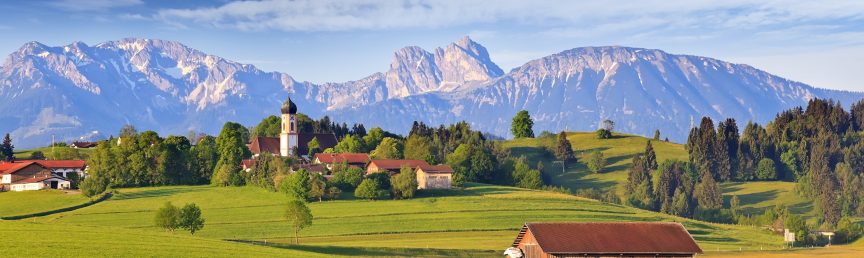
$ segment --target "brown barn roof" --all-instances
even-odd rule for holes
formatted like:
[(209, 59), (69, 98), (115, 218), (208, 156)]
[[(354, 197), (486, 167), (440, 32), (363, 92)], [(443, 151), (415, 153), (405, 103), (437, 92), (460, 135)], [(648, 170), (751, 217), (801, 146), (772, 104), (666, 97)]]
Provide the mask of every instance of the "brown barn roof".
[(297, 165), (294, 169), (295, 171), (298, 170), (303, 169), (309, 172), (314, 172), (323, 174), (327, 172), (327, 169), (325, 165), (321, 164), (299, 164), (301, 165)]
[(422, 165), (417, 167), (423, 170), (423, 172), (430, 173), (441, 173), (443, 174), (454, 173), (454, 170), (448, 165), (427, 165), (425, 166)]
[(680, 223), (654, 222), (599, 222), (595, 223), (526, 223), (513, 245), (517, 246), (526, 232), (526, 230), (530, 230), (539, 245), (545, 253), (556, 254), (657, 254), (661, 253), (672, 254), (687, 254), (702, 253), (702, 251), (688, 232)]
[(11, 174), (31, 165), (35, 164), (44, 168), (44, 166), (35, 162), (30, 161), (27, 161), (23, 162), (0, 162), (0, 174)]
[(390, 170), (399, 169), (403, 166), (407, 166), (413, 168), (420, 166), (430, 166), (426, 161), (422, 160), (395, 160), (392, 159), (388, 160), (371, 160), (370, 165), (374, 164), (376, 166), (380, 169), (385, 169)]
[[(313, 138), (317, 138), (322, 150), (335, 147), (338, 142), (334, 134), (330, 133), (298, 133), (298, 150), (301, 155), (306, 155), (308, 152), (308, 144)], [(280, 137), (256, 137), (247, 145), (252, 153), (259, 154), (265, 152), (273, 154), (280, 154)]]
[(14, 184), (20, 184), (35, 183), (44, 181), (53, 178), (62, 179), (64, 178), (54, 175), (48, 175), (46, 176), (40, 176), (24, 178), (14, 182), (11, 183)]
[(255, 160), (253, 159), (245, 159), (241, 161), (241, 167), (245, 169), (246, 169), (250, 168), (254, 166)]
[(273, 154), (280, 154), (280, 139), (277, 137), (254, 137), (251, 142), (248, 146), (251, 152), (256, 154), (260, 154), (265, 152)]
[(61, 168), (82, 168), (86, 167), (86, 162), (83, 160), (38, 160), (34, 161), (45, 167), (50, 169)]
[(346, 162), (350, 164), (363, 164), (368, 163), (370, 159), (368, 154), (362, 153), (318, 153), (314, 155), (316, 160), (317, 158), (321, 163), (325, 163), (329, 164), (334, 163), (339, 163)]

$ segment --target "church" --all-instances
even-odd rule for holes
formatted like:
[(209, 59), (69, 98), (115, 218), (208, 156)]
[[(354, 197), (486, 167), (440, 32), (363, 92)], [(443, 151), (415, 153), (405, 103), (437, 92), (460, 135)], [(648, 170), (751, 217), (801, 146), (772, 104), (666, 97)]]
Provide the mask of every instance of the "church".
[(285, 157), (292, 156), (298, 152), (302, 158), (308, 158), (309, 149), (307, 144), (314, 139), (318, 140), (322, 151), (326, 149), (335, 147), (338, 142), (334, 133), (314, 133), (298, 132), (297, 117), (297, 108), (290, 98), (281, 106), (281, 132), (279, 137), (254, 137), (248, 145), (248, 147), (255, 156), (265, 153), (269, 153)]

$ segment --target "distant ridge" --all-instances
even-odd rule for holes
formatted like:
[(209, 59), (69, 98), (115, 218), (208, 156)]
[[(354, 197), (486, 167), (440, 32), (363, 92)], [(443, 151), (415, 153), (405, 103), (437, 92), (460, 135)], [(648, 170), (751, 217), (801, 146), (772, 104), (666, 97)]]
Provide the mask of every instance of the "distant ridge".
[(832, 98), (848, 105), (864, 97), (863, 93), (821, 89), (773, 75), (747, 65), (735, 64), (705, 57), (669, 54), (660, 50), (623, 47), (592, 47), (576, 48), (533, 60), (506, 73), (491, 60), (486, 49), (466, 36), (446, 46), (430, 51), (417, 47), (407, 47), (396, 51), (389, 70), (350, 82), (316, 84), (299, 81), (284, 73), (262, 71), (251, 65), (238, 63), (198, 51), (174, 41), (128, 38), (89, 46), (78, 41), (58, 48), (31, 41), (8, 56), (0, 69), (0, 120), (0, 132), (11, 132), (19, 149), (47, 145), (54, 134), (60, 140), (99, 139), (115, 133), (126, 123), (165, 134), (186, 134), (191, 130), (216, 133), (226, 120), (253, 126), (265, 116), (277, 113), (280, 104), (290, 93), (302, 112), (314, 117), (328, 115), (336, 121), (351, 123), (359, 122), (406, 134), (414, 120), (435, 124), (467, 120), (476, 129), (508, 137), (510, 119), (518, 110), (528, 109), (535, 120), (535, 131), (594, 130), (602, 119), (614, 120), (618, 131), (650, 136), (656, 128), (673, 141), (682, 141), (686, 136), (692, 117), (733, 117), (743, 123), (749, 120), (766, 123), (779, 111), (805, 104), (811, 98)]

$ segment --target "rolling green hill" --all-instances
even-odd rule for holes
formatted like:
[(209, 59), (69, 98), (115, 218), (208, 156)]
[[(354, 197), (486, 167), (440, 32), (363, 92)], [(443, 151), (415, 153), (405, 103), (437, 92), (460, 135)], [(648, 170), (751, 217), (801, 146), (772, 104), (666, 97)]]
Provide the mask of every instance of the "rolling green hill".
[[(526, 156), (532, 165), (542, 161), (544, 165), (543, 173), (550, 176), (552, 184), (567, 187), (574, 191), (578, 189), (594, 188), (606, 191), (613, 190), (620, 196), (624, 196), (624, 186), (632, 157), (643, 152), (648, 138), (633, 135), (617, 134), (611, 139), (598, 139), (594, 133), (584, 132), (567, 133), (579, 162), (569, 164), (563, 172), (560, 163), (553, 163), (555, 157), (545, 149), (552, 148), (557, 144), (557, 138), (527, 138), (503, 141), (503, 145), (511, 150), (512, 154), (517, 156), (522, 155)], [(786, 205), (796, 212), (808, 217), (813, 217), (815, 213), (811, 202), (799, 196), (794, 193), (794, 183), (774, 181), (770, 182), (748, 182), (744, 183), (734, 182), (720, 184), (727, 203), (733, 194), (738, 195), (744, 212), (754, 214), (760, 214), (767, 208), (780, 204)], [(664, 141), (653, 141), (652, 143), (659, 161), (669, 159), (688, 160), (688, 155), (683, 145)], [(592, 173), (582, 161), (591, 151), (603, 151), (608, 163), (607, 168), (600, 173)]]
[(0, 192), (0, 217), (15, 216), (48, 211), (77, 205), (86, 203), (89, 199), (77, 193), (69, 193), (57, 190), (45, 190), (41, 191), (5, 192)]
[[(344, 200), (309, 203), (315, 218), (313, 225), (302, 232), (301, 246), (289, 245), (293, 234), (282, 218), (287, 196), (252, 187), (235, 187), (187, 186), (123, 189), (111, 199), (79, 210), (32, 219), (47, 226), (58, 227), (69, 225), (106, 230), (116, 228), (164, 234), (152, 225), (155, 210), (168, 200), (179, 206), (192, 201), (202, 208), (206, 225), (195, 237), (218, 240), (232, 239), (258, 242), (285, 248), (333, 255), (354, 254), (366, 255), (475, 256), (496, 256), (511, 243), (523, 223), (533, 221), (678, 221), (683, 223), (705, 250), (776, 249), (782, 245), (781, 237), (769, 234), (761, 228), (707, 223), (590, 200), (563, 194), (489, 185), (471, 185), (463, 190), (424, 192), (417, 199), (376, 201), (356, 200)], [(182, 232), (176, 232), (172, 235), (187, 235)]]

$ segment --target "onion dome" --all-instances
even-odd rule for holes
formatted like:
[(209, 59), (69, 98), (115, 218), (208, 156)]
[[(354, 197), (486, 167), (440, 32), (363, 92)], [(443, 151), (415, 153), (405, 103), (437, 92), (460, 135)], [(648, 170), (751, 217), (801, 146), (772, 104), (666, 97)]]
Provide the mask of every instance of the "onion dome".
[(297, 109), (296, 105), (292, 102), (290, 98), (288, 100), (284, 102), (281, 108), (282, 115), (283, 114), (295, 114), (297, 113)]

